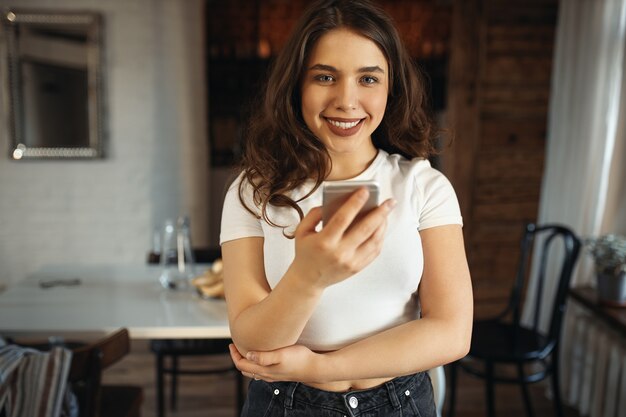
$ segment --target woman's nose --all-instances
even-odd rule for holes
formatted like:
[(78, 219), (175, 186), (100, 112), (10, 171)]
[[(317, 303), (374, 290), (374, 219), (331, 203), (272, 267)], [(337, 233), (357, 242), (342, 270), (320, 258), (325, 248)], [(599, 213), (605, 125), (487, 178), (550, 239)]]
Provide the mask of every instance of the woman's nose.
[(358, 108), (358, 88), (353, 82), (345, 81), (338, 84), (336, 91), (336, 104), (337, 108), (344, 110), (352, 110)]

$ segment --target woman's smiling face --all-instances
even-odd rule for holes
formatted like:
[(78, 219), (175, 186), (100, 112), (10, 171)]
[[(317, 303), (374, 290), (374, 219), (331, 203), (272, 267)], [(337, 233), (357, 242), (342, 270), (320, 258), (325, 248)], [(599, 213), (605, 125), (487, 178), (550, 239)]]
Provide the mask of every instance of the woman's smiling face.
[(333, 160), (346, 156), (360, 160), (364, 159), (371, 160), (377, 152), (372, 142), (371, 135), (380, 124), (384, 116), (388, 93), (388, 65), (385, 56), (374, 42), (348, 29), (342, 28), (332, 30), (322, 36), (313, 47), (307, 62), (301, 86), (302, 114), (305, 122), (314, 135), (322, 141)]

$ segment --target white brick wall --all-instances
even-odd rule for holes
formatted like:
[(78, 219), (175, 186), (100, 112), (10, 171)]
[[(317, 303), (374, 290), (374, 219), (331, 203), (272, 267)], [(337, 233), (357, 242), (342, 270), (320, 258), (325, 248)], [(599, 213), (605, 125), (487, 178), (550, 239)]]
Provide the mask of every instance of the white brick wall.
[(206, 124), (203, 8), (201, 0), (12, 0), (0, 0), (0, 8), (11, 7), (56, 10), (94, 10), (104, 15), (105, 49), (104, 76), (107, 142), (105, 159), (90, 161), (13, 161), (9, 159), (9, 146), (4, 111), (0, 120), (0, 283), (15, 281), (46, 264), (76, 262), (80, 263), (143, 262), (150, 244), (153, 229), (161, 225), (164, 219), (186, 213), (191, 215), (192, 236), (197, 245), (207, 244), (209, 235)]

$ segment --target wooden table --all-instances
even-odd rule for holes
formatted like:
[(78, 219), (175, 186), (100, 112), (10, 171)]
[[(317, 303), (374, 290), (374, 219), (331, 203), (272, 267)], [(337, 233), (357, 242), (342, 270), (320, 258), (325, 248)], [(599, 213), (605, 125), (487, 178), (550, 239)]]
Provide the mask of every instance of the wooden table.
[(626, 308), (622, 307), (614, 307), (601, 303), (595, 290), (595, 289), (589, 286), (579, 287), (571, 288), (569, 293), (571, 298), (591, 311), (595, 315), (617, 331), (621, 336), (626, 337)]
[[(133, 339), (200, 338), (230, 338), (226, 306), (224, 300), (203, 300), (191, 290), (167, 290), (159, 284), (160, 266), (136, 265), (99, 265), (95, 266), (59, 265), (46, 267), (0, 292), (0, 334), (13, 337), (30, 336), (87, 337), (109, 333), (121, 327), (126, 327)], [(44, 289), (40, 283), (74, 279), (81, 282), (77, 285), (59, 285)]]

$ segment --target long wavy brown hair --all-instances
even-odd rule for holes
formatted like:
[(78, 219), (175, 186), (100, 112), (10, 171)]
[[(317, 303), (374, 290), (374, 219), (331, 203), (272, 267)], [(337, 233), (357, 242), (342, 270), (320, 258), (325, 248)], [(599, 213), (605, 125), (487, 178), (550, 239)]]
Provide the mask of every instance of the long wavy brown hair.
[(372, 136), (374, 146), (390, 153), (398, 153), (408, 158), (427, 157), (435, 151), (434, 142), (438, 132), (429, 113), (421, 73), (407, 52), (390, 17), (377, 6), (367, 0), (319, 0), (311, 4), (301, 17), (287, 42), (272, 65), (266, 85), (244, 134), (245, 141), (241, 165), (243, 177), (239, 187), (239, 197), (243, 205), (252, 213), (258, 216), (257, 212), (246, 204), (243, 195), (246, 181), (253, 187), (253, 202), (261, 211), (260, 216), (271, 225), (279, 227), (268, 216), (268, 205), (294, 208), (302, 219), (304, 215), (297, 202), (289, 196), (290, 192), (308, 180), (316, 181), (314, 187), (298, 201), (309, 196), (320, 186), (331, 170), (331, 159), (324, 145), (310, 130), (305, 123), (301, 111), (301, 82), (310, 52), (320, 37), (334, 29), (347, 28), (371, 40), (380, 48), (387, 60), (389, 68), (389, 92), (385, 114), (381, 123)]

